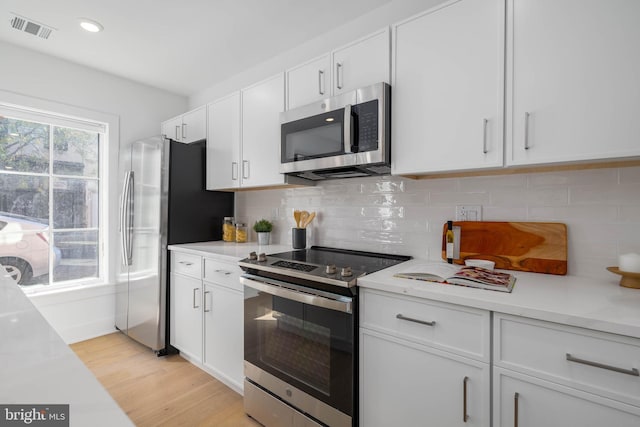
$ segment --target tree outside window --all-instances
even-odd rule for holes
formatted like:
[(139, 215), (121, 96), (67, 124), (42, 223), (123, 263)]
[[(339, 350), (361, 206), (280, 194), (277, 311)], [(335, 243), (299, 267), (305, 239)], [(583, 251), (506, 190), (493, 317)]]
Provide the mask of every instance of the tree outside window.
[(17, 118), (0, 116), (0, 262), (22, 286), (47, 285), (99, 277), (100, 221), (100, 184), (99, 151), (102, 133)]

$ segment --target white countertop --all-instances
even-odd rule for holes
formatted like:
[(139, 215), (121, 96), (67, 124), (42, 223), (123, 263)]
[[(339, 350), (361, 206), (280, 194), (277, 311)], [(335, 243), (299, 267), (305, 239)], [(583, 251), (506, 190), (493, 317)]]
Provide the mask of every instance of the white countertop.
[(235, 243), (220, 241), (211, 241), (209, 242), (191, 243), (183, 244), (169, 245), (167, 249), (204, 256), (213, 255), (218, 259), (232, 262), (236, 262), (248, 256), (250, 252), (262, 253), (263, 252), (267, 254), (273, 253), (284, 252), (293, 250), (291, 245), (275, 244), (260, 246), (255, 242), (239, 243)]
[(134, 426), (131, 421), (89, 370), (53, 329), (15, 282), (0, 268), (0, 338), (2, 342), (0, 349), (0, 404), (18, 404), (25, 405), (25, 411), (31, 405), (69, 404), (69, 418), (70, 426), (120, 426)]
[(358, 287), (374, 289), (489, 310), (504, 313), (528, 317), (640, 338), (640, 290), (619, 287), (619, 276), (612, 274), (610, 280), (603, 281), (573, 276), (562, 276), (514, 271), (506, 271), (518, 277), (512, 293), (506, 293), (460, 286), (392, 277), (397, 272), (410, 270), (410, 265), (424, 263), (424, 260), (412, 260), (358, 279)]
[[(492, 311), (528, 317), (640, 338), (640, 290), (619, 287), (619, 276), (612, 274), (610, 280), (605, 281), (573, 276), (562, 276), (511, 271), (517, 278), (513, 291), (508, 293), (437, 283), (392, 277), (396, 272), (410, 270), (411, 264), (424, 264), (425, 260), (415, 259), (358, 279), (358, 287), (381, 290), (395, 293), (484, 309)], [(271, 245), (259, 247), (256, 242), (239, 244), (217, 241), (210, 242), (170, 245), (169, 249), (206, 256), (212, 256), (234, 262), (246, 257), (251, 251), (273, 253), (293, 250), (290, 245)]]

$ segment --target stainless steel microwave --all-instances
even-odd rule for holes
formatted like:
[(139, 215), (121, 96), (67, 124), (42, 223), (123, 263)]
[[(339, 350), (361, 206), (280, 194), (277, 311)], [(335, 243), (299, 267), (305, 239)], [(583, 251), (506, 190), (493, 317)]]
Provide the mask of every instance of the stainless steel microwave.
[(305, 179), (316, 180), (390, 174), (390, 86), (384, 82), (373, 85), (281, 113), (281, 157), (280, 172), (289, 175), (294, 175)]

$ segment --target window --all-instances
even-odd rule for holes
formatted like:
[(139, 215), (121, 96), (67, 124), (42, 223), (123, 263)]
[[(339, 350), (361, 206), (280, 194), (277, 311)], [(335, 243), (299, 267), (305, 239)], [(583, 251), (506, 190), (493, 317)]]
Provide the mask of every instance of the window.
[(93, 281), (101, 277), (102, 220), (101, 215), (101, 151), (106, 133), (106, 125), (48, 113), (20, 109), (0, 105), (0, 262), (22, 286), (52, 285), (68, 283)]

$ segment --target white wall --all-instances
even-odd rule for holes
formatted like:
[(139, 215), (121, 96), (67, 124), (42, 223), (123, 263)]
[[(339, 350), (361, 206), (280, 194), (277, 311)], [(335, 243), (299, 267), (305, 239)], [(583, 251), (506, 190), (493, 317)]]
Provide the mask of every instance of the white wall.
[(381, 7), (365, 13), (360, 17), (327, 33), (319, 35), (314, 39), (236, 75), (229, 79), (221, 82), (216, 82), (210, 87), (189, 97), (189, 108), (192, 109), (220, 98), (234, 91), (250, 85), (318, 56), (324, 54), (399, 21), (444, 2), (446, 0), (392, 0), (391, 2)]
[[(617, 264), (617, 256), (623, 253), (640, 252), (640, 167), (631, 167), (494, 176), (413, 180), (400, 177), (378, 177), (323, 181), (315, 187), (241, 192), (236, 194), (236, 216), (250, 225), (262, 217), (274, 220), (273, 243), (290, 244), (294, 209), (316, 211), (318, 215), (308, 233), (309, 244), (412, 255), (419, 258), (440, 259), (443, 223), (455, 217), (455, 206), (461, 204), (478, 204), (483, 206), (483, 221), (545, 221), (566, 223), (568, 227), (568, 272), (572, 275), (600, 278), (616, 285), (620, 278), (604, 269)], [(250, 239), (256, 241), (255, 233), (251, 231)]]
[[(0, 101), (40, 108), (61, 109), (68, 113), (89, 110), (91, 115), (113, 121), (108, 149), (109, 165), (107, 188), (110, 206), (107, 225), (110, 231), (117, 230), (117, 201), (118, 197), (117, 172), (117, 160), (119, 143), (126, 145), (137, 139), (159, 134), (161, 121), (188, 110), (186, 98), (82, 66), (9, 44), (0, 41), (0, 56), (2, 63), (0, 70)], [(32, 300), (51, 324), (67, 342), (74, 342), (114, 331), (114, 289), (112, 285), (100, 287), (88, 287), (30, 296)], [(112, 282), (114, 276), (113, 263), (117, 258), (117, 233), (109, 232), (111, 250), (108, 256), (110, 270), (108, 276)]]

